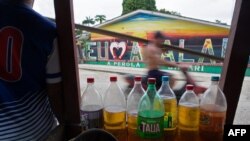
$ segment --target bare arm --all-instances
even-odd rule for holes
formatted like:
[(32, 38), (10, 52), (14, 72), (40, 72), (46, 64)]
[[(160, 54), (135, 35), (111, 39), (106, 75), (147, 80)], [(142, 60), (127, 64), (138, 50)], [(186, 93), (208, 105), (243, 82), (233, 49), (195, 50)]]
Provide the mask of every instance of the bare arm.
[(162, 66), (173, 67), (178, 67), (180, 66), (176, 63), (171, 62), (163, 60), (164, 59), (159, 58), (157, 62), (158, 62), (158, 64)]
[(62, 90), (61, 83), (57, 83), (53, 84), (48, 84), (47, 86), (47, 90), (50, 104), (53, 111), (55, 115), (59, 122), (60, 123), (64, 122), (63, 121), (63, 105)]

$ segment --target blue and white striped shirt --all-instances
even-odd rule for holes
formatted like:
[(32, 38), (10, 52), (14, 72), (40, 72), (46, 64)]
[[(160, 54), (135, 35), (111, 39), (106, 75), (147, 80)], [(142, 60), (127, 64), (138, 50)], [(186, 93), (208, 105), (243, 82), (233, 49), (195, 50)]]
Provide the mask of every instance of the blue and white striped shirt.
[(46, 87), (48, 83), (57, 83), (61, 81), (57, 48), (55, 39), (56, 37), (56, 29), (55, 24), (46, 19), (25, 5), (19, 4), (8, 3), (8, 0), (0, 0), (0, 141), (34, 141), (41, 140), (49, 134), (56, 122), (56, 120), (50, 106), (48, 99)]

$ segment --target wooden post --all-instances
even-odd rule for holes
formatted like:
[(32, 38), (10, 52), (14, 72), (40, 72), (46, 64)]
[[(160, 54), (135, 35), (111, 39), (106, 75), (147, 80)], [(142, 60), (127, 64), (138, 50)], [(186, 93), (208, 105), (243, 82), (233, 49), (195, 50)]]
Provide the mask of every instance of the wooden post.
[(229, 41), (227, 47), (221, 79), (220, 86), (223, 91), (224, 92), (227, 99), (228, 105), (227, 115), (226, 120), (226, 124), (233, 124), (234, 119), (239, 99), (241, 91), (242, 85), (244, 79), (245, 73), (248, 63), (250, 52), (249, 34), (250, 32), (250, 19), (249, 21), (250, 13), (249, 11), (250, 7), (250, 1), (248, 0), (237, 0), (236, 3), (233, 17), (232, 22), (231, 29), (229, 37)]
[(80, 93), (79, 82), (79, 78), (78, 65), (76, 56), (75, 33), (75, 28), (73, 12), (73, 7), (72, 0), (54, 0), (55, 7), (56, 21), (58, 32), (59, 51), (61, 64), (63, 83), (63, 94), (65, 114), (64, 116), (65, 124), (65, 139), (68, 140), (76, 136), (81, 132), (80, 123), (79, 100)]

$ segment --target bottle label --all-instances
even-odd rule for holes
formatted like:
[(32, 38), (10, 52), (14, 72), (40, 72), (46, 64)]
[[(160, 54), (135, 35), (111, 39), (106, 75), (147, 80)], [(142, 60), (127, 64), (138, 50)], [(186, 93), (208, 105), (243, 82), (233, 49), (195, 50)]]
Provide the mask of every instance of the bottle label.
[(200, 117), (200, 124), (207, 125), (210, 123), (210, 119), (209, 115), (203, 114), (201, 114)]
[(172, 119), (172, 114), (171, 113), (167, 113), (165, 117), (164, 115), (164, 128), (173, 128), (174, 127)]
[(203, 130), (207, 130), (211, 131), (210, 130), (214, 132), (223, 132), (224, 128), (225, 119), (226, 115), (226, 112), (214, 112), (202, 111), (200, 117), (200, 128), (203, 132)]
[(102, 110), (94, 111), (82, 111), (82, 110), (80, 111), (81, 123), (83, 130), (86, 130), (92, 128), (103, 128), (103, 110), (101, 109)]
[(163, 117), (153, 118), (147, 118), (140, 116), (138, 116), (138, 125), (137, 132), (140, 137), (145, 138), (158, 138), (162, 136), (163, 135), (164, 127), (164, 117), (162, 116)]

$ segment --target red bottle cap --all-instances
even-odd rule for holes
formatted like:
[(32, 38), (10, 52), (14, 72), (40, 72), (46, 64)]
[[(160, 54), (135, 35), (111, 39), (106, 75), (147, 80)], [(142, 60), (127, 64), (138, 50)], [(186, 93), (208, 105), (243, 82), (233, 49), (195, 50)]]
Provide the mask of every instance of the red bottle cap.
[(87, 78), (87, 83), (94, 83), (94, 78), (90, 77), (91, 78)]
[(141, 81), (142, 79), (142, 77), (140, 76), (135, 76), (134, 80), (137, 81)]
[(187, 85), (186, 86), (186, 90), (193, 90), (194, 88), (194, 86), (190, 84), (189, 84)]
[(117, 81), (117, 77), (115, 76), (111, 76), (110, 79), (111, 82), (116, 82)]
[(148, 78), (148, 83), (151, 84), (155, 84), (156, 80), (155, 78)]

